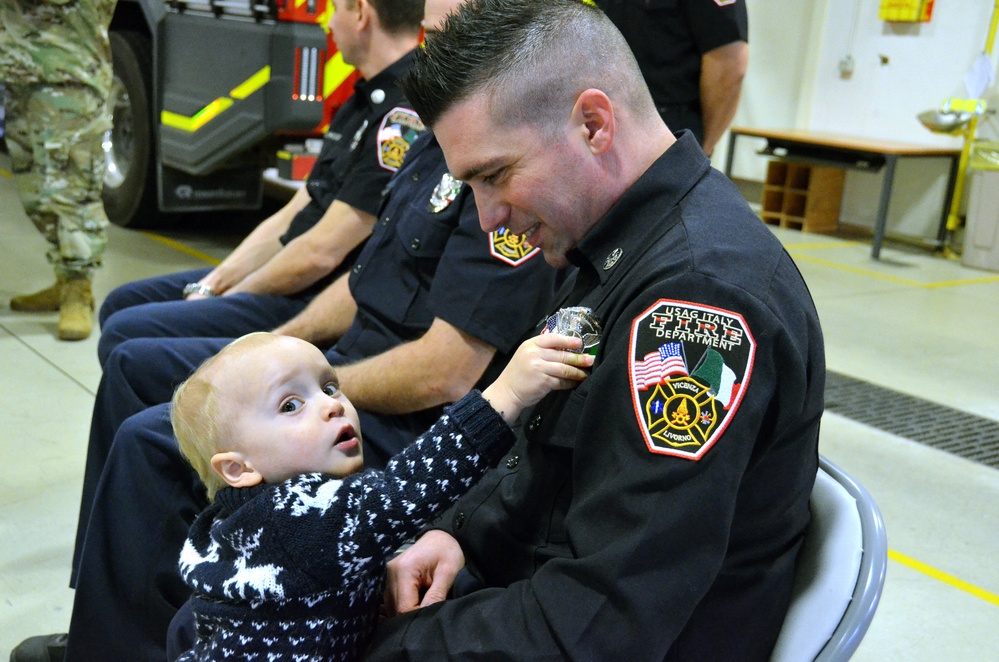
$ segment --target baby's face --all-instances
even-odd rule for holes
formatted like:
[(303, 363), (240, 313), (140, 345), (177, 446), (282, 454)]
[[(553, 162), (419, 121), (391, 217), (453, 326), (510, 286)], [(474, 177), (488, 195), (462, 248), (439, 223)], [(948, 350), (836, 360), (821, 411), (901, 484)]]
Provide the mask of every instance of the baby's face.
[(309, 343), (295, 338), (274, 336), (273, 340), (254, 344), (234, 357), (220, 384), (224, 398), (231, 408), (228, 413), (233, 450), (239, 450), (267, 483), (277, 483), (299, 474), (317, 472), (343, 477), (363, 468), (360, 426), (356, 410), (340, 390), (336, 374), (320, 350)]

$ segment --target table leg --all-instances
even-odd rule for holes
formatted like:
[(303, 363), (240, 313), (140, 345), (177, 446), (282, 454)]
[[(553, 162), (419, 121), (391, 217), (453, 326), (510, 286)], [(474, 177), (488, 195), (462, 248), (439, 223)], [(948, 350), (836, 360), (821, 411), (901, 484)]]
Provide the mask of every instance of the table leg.
[(946, 246), (947, 232), (947, 224), (949, 219), (951, 208), (954, 204), (952, 199), (955, 193), (957, 176), (959, 164), (960, 154), (950, 158), (951, 164), (949, 175), (947, 189), (944, 200), (941, 222), (938, 232), (937, 243), (937, 248), (942, 248)]
[(737, 134), (730, 130), (728, 142), (728, 150), (726, 156), (726, 160), (724, 173), (730, 180), (734, 156), (736, 138)]
[(887, 220), (890, 197), (898, 156), (887, 153), (878, 209), (874, 231), (874, 237), (872, 251), (872, 259), (879, 259), (880, 250), (884, 238)]

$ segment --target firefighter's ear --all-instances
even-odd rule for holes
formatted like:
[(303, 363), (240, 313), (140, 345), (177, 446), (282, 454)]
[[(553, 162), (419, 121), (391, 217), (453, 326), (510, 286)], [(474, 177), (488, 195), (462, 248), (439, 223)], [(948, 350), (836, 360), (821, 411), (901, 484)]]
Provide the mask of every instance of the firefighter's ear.
[(574, 125), (579, 129), (590, 150), (593, 154), (602, 154), (607, 152), (612, 144), (615, 130), (615, 117), (612, 103), (605, 93), (600, 90), (592, 88), (584, 91), (578, 96), (572, 112)]
[(365, 27), (373, 19), (377, 19), (378, 15), (373, 5), (367, 0), (355, 0), (355, 10), (357, 14), (358, 21), (361, 25), (358, 27)]

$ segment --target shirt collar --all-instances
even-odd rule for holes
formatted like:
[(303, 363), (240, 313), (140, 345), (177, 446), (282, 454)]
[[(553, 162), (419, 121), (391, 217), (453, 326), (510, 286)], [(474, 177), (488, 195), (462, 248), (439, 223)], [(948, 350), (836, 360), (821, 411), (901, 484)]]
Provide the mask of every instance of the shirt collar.
[(224, 512), (230, 513), (252, 500), (269, 489), (274, 486), (264, 483), (253, 486), (240, 488), (226, 486), (216, 491), (215, 500), (222, 507)]
[[(581, 268), (589, 267), (599, 278), (602, 285), (626, 264), (641, 254), (646, 247), (652, 243), (676, 222), (660, 222), (710, 169), (710, 163), (692, 133), (686, 130), (678, 133), (676, 142), (668, 148), (622, 196), (607, 213), (576, 246), (567, 253), (568, 261)], [(636, 223), (648, 223), (647, 227), (635, 229), (630, 226)]]
[(384, 94), (381, 101), (375, 102), (370, 95), (377, 89), (395, 88), (399, 79), (411, 68), (415, 59), (415, 49), (414, 49), (381, 71), (369, 80), (361, 78), (356, 81), (354, 87), (354, 93), (358, 99), (363, 99), (366, 105), (375, 105), (382, 103), (385, 99), (394, 98), (394, 95)]

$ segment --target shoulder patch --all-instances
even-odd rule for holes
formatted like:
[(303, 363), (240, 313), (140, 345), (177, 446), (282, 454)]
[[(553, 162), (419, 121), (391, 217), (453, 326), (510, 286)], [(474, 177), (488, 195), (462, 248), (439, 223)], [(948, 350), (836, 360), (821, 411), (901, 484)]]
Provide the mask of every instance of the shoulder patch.
[(400, 167), (409, 148), (419, 135), (425, 130), (425, 126), (414, 110), (397, 106), (387, 113), (383, 118), (377, 134), (377, 144), (379, 165), (388, 170), (395, 171)]
[(518, 266), (535, 256), (541, 250), (531, 245), (522, 235), (516, 235), (504, 228), (499, 229), (489, 233), (490, 249), (490, 254), (497, 259), (513, 266)]
[(743, 317), (737, 313), (699, 304), (677, 300), (661, 299), (637, 317), (632, 323), (629, 362), (629, 379), (636, 418), (650, 452), (693, 460), (699, 460), (721, 436), (738, 408), (750, 380), (755, 354), (755, 341)]

